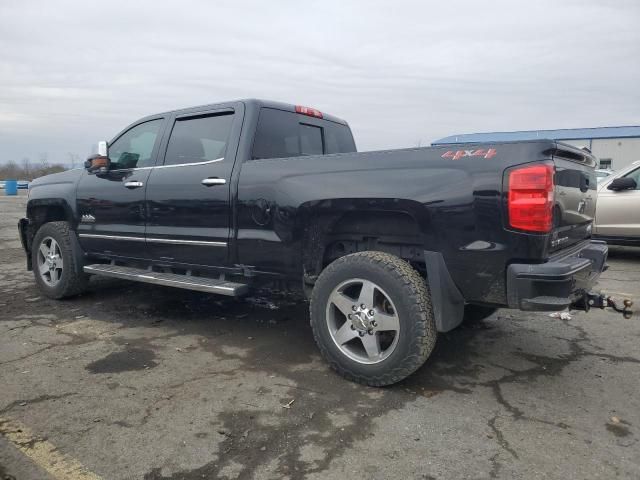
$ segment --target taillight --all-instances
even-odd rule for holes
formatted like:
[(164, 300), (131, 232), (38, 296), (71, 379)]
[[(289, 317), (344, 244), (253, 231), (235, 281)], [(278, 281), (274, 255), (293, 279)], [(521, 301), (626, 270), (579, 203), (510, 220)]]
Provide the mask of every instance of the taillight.
[(554, 167), (548, 163), (517, 168), (509, 172), (508, 189), (508, 207), (509, 225), (516, 229), (535, 232), (549, 232), (553, 227), (554, 179)]
[(298, 105), (294, 108), (298, 114), (301, 114), (313, 117), (322, 119), (323, 118), (323, 114), (319, 110), (312, 108)]

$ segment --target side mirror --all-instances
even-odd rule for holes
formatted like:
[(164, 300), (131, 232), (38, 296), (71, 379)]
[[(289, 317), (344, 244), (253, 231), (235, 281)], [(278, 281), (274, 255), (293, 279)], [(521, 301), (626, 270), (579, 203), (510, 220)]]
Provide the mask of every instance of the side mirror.
[(98, 142), (98, 155), (102, 156), (103, 157), (108, 157), (108, 145), (107, 141), (102, 141)]
[(89, 173), (102, 174), (106, 174), (110, 167), (110, 160), (108, 156), (108, 143), (105, 141), (99, 141), (98, 144), (98, 153), (88, 157), (84, 164), (85, 168)]
[(99, 175), (101, 174), (105, 174), (109, 171), (110, 165), (110, 161), (109, 157), (100, 156), (99, 154), (94, 154), (96, 155), (92, 155), (86, 160), (84, 165), (86, 170), (90, 173)]
[(627, 177), (620, 177), (622, 178), (617, 178), (612, 181), (607, 187), (607, 189), (615, 191), (630, 190), (635, 190), (637, 187), (637, 183), (633, 178)]

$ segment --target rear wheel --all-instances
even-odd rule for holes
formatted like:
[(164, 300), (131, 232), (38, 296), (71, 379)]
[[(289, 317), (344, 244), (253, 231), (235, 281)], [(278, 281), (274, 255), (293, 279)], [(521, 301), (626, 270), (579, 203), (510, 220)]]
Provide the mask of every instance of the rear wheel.
[(369, 251), (356, 253), (342, 257), (330, 264), (320, 275), (314, 287), (311, 300), (311, 323), (315, 339), (323, 356), (336, 371), (350, 380), (373, 386), (381, 386), (393, 384), (405, 378), (419, 368), (426, 360), (434, 347), (437, 335), (428, 288), (423, 278), (404, 260), (386, 253)]
[(83, 292), (88, 284), (89, 276), (82, 272), (82, 254), (74, 233), (67, 222), (52, 222), (42, 225), (35, 235), (32, 245), (32, 262), (36, 283), (43, 294), (49, 298), (58, 299), (75, 295)]

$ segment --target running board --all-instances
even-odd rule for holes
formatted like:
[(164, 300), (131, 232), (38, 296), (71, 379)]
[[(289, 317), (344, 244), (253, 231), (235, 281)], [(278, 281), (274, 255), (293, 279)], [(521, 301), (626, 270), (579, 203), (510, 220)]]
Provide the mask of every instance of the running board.
[(93, 264), (84, 266), (84, 273), (93, 274), (141, 282), (211, 293), (230, 296), (242, 296), (248, 292), (248, 285), (210, 278), (187, 275), (182, 275), (170, 273), (160, 273), (142, 269), (106, 264)]

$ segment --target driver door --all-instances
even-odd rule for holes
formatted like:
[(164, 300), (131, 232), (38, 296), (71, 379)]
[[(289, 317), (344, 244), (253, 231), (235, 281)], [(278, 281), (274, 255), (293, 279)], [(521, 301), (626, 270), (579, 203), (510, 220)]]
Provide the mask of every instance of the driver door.
[(155, 163), (165, 120), (161, 117), (148, 119), (129, 128), (110, 143), (108, 152), (111, 163), (109, 171), (105, 175), (85, 172), (79, 183), (77, 193), (77, 209), (79, 216), (78, 232), (81, 245), (85, 252), (105, 255), (111, 257), (146, 258), (145, 248), (145, 195), (147, 183), (152, 167)]

